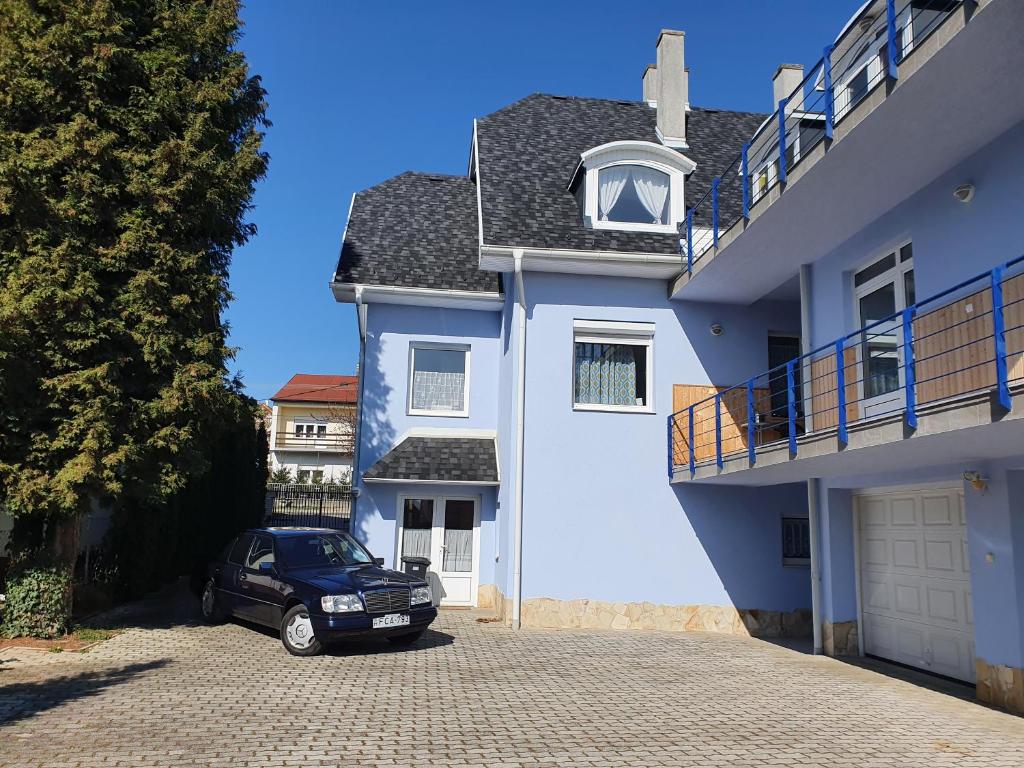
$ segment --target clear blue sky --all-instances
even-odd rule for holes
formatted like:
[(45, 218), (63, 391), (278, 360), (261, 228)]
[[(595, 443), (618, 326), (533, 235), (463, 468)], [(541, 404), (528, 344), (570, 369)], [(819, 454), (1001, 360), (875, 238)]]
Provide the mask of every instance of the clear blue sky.
[(264, 77), (272, 123), (264, 144), (271, 157), (268, 177), (258, 186), (252, 217), (259, 234), (234, 256), (230, 283), (235, 299), (227, 313), (233, 345), (239, 348), (234, 368), (242, 374), (248, 394), (264, 400), (294, 373), (354, 373), (359, 352), (353, 307), (335, 303), (327, 285), (336, 263), (351, 194), (406, 170), (464, 173), (468, 159), (472, 120), (534, 92), (639, 100), (642, 71), (654, 58), (654, 45), (660, 28), (685, 29), (691, 103), (700, 106), (771, 112), (771, 76), (779, 62), (812, 64), (857, 7), (860, 0), (755, 0), (650, 2), (534, 0), (507, 3), (317, 0), (250, 0), (243, 12), (245, 28), (241, 44), (253, 72)]

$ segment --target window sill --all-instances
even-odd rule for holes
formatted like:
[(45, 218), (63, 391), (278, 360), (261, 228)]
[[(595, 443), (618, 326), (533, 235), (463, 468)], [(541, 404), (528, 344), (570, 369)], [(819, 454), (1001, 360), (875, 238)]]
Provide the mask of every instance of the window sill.
[(794, 558), (783, 558), (783, 567), (789, 567), (810, 568), (810, 559)]
[(591, 221), (591, 228), (597, 230), (635, 231), (674, 234), (678, 234), (678, 224), (659, 225), (630, 222), (604, 221)]
[(469, 418), (469, 412), (465, 411), (458, 412), (444, 411), (413, 410), (411, 409), (407, 411), (407, 416), (422, 417), (438, 417), (461, 418)]
[(647, 406), (620, 406), (593, 404), (583, 404), (573, 403), (573, 411), (582, 412), (614, 413), (633, 414), (642, 414), (653, 415), (657, 412), (652, 408)]

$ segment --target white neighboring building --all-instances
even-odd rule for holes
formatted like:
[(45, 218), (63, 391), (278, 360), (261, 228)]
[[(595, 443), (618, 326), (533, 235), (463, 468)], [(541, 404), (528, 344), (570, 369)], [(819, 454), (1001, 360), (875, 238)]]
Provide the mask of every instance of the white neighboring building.
[(357, 376), (297, 374), (271, 398), (272, 408), (269, 438), (271, 474), (284, 467), (289, 470), (293, 483), (351, 482), (354, 426), (354, 411), (357, 395)]

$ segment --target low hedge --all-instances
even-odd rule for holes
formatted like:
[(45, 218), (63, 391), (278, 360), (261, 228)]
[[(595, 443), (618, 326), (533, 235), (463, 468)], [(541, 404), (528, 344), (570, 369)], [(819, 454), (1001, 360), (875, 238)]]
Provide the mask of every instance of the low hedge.
[(65, 635), (69, 627), (69, 600), (71, 581), (70, 569), (67, 565), (35, 560), (12, 565), (7, 577), (6, 591), (0, 635), (11, 637), (29, 636), (44, 638), (53, 638)]

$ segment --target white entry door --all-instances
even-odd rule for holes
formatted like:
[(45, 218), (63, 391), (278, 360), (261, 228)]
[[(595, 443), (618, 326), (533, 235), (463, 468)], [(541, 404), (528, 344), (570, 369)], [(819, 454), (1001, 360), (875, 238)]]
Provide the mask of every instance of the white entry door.
[(478, 572), (479, 528), (479, 507), (477, 498), (448, 496), (432, 497), (400, 497), (398, 555), (395, 566), (401, 568), (401, 557), (406, 556), (427, 557), (431, 562), (428, 575), (435, 597), (435, 603), (457, 606), (472, 606), (476, 604)]
[(859, 530), (859, 561), (864, 652), (961, 680), (974, 682), (974, 640), (966, 527), (961, 488), (864, 493), (855, 497)]

